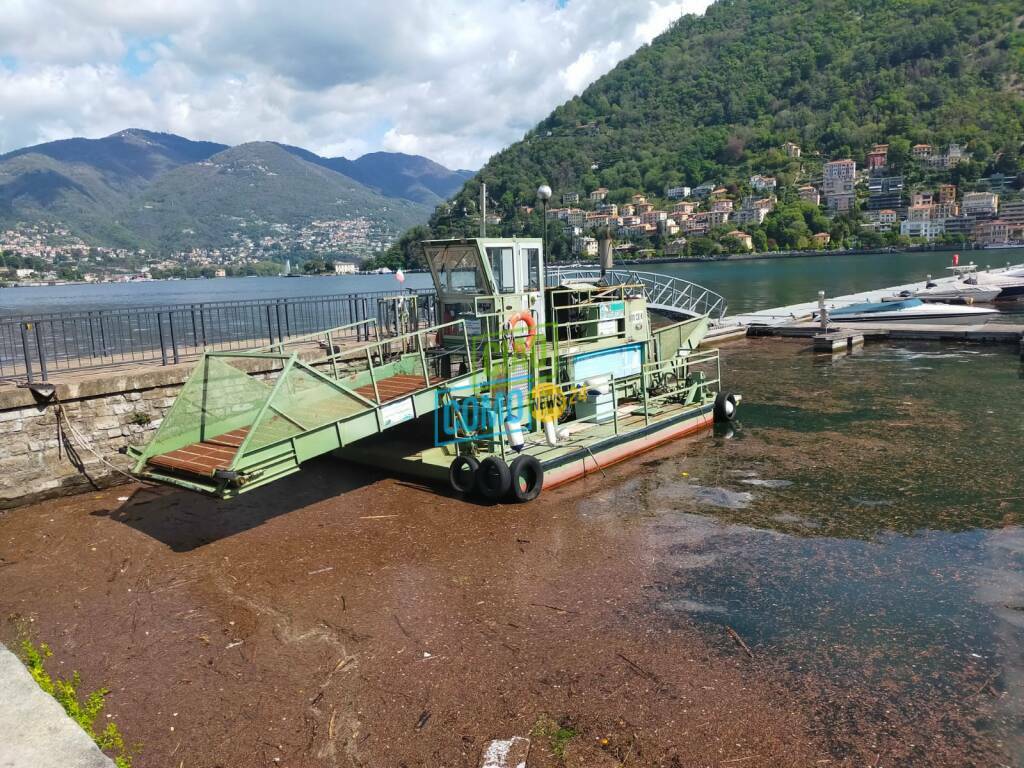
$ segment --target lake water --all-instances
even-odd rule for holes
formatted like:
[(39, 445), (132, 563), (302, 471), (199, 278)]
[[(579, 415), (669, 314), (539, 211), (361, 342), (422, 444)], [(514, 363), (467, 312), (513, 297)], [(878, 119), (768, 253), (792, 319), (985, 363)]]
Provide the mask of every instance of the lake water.
[(744, 395), (737, 427), (646, 464), (646, 470), (598, 499), (588, 499), (580, 514), (643, 521), (650, 532), (646, 553), (663, 567), (664, 577), (650, 588), (651, 610), (671, 620), (696, 620), (723, 652), (738, 653), (725, 630), (732, 627), (752, 649), (756, 666), (808, 703), (838, 758), (870, 738), (881, 766), (1024, 766), (1024, 486), (1021, 481), (1024, 433), (1024, 368), (1011, 348), (914, 343), (869, 345), (858, 354), (835, 361), (809, 352), (806, 342), (752, 339), (722, 349), (727, 387)]
[[(948, 275), (953, 251), (931, 252), (910, 252), (723, 262), (651, 265), (648, 269), (682, 278), (704, 286), (727, 297), (729, 314), (736, 314), (816, 300), (819, 289), (831, 297), (924, 280), (930, 274), (935, 277)], [(964, 252), (962, 259), (963, 263), (974, 261), (980, 265), (1005, 266), (1007, 262), (1024, 263), (1024, 250)]]
[[(690, 280), (726, 296), (732, 314), (814, 300), (821, 289), (831, 296), (922, 280), (927, 274), (944, 275), (953, 252), (900, 252), (894, 253), (702, 263), (660, 264), (640, 267)], [(432, 286), (429, 274), (408, 274), (403, 285), (392, 275), (357, 275), (291, 278), (265, 277), (62, 286), (0, 289), (0, 316), (40, 313), (231, 300), (281, 298), (395, 290), (399, 288), (426, 288)], [(997, 266), (1024, 261), (1024, 250), (965, 252), (964, 260)]]
[(65, 285), (55, 286), (7, 288), (0, 289), (0, 316), (24, 315), (30, 313), (42, 313), (209, 302), (285, 298), (391, 291), (407, 288), (425, 288), (433, 286), (428, 273), (409, 274), (401, 285), (393, 275), (354, 275), (289, 278), (281, 277), (259, 277)]

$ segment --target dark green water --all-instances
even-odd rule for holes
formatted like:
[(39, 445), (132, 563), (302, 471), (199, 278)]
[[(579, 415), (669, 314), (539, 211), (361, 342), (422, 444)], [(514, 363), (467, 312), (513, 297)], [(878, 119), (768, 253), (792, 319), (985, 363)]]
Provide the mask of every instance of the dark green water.
[[(828, 296), (836, 296), (924, 280), (929, 273), (934, 276), (947, 275), (953, 251), (943, 252), (913, 252), (721, 262), (652, 265), (644, 269), (672, 275), (700, 284), (727, 297), (730, 315), (816, 300), (818, 290), (825, 290)], [(1007, 250), (966, 251), (962, 253), (962, 263), (974, 261), (980, 265), (1003, 266), (1009, 261), (1016, 264), (1024, 261), (1024, 249)]]
[(880, 765), (1024, 765), (1024, 481), (1024, 370), (1015, 353), (1003, 348), (920, 344), (868, 346), (859, 356), (834, 361), (809, 354), (805, 343), (763, 339), (726, 348), (723, 366), (730, 388), (745, 395), (733, 433), (687, 444), (671, 458), (648, 462), (647, 470), (588, 509), (588, 514), (650, 517), (650, 550), (667, 575), (651, 598), (653, 609), (670, 620), (697, 621), (725, 652), (734, 652), (724, 627), (732, 627), (754, 650), (756, 668), (809, 702), (839, 761), (863, 753), (865, 740), (876, 745)]

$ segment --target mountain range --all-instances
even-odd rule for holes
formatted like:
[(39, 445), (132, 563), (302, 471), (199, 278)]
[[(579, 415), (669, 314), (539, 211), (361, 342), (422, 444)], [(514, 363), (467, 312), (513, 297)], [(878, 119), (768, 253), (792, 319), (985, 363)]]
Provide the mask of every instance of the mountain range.
[(365, 221), (384, 240), (428, 218), (431, 207), (457, 190), (472, 173), (464, 170), (452, 171), (426, 158), (396, 153), (372, 153), (354, 160), (322, 157), (300, 148), (269, 142), (254, 142), (233, 147), (208, 141), (194, 141), (171, 134), (130, 129), (99, 139), (72, 138), (24, 148), (0, 155), (0, 226), (41, 223), (61, 225), (93, 245), (144, 247), (164, 251), (229, 245), (243, 235), (253, 238), (282, 227), (296, 230), (317, 220)]
[[(755, 174), (777, 175), (781, 189), (821, 178), (822, 161), (852, 157), (861, 168), (873, 143), (888, 143), (891, 169), (912, 174), (911, 147), (922, 142), (942, 148), (953, 142), (966, 146), (972, 160), (951, 171), (948, 180), (965, 187), (992, 173), (1015, 175), (1024, 169), (1024, 12), (1019, 0), (794, 0), (716, 0), (702, 16), (688, 15), (541, 121), (520, 140), (495, 155), (449, 203), (438, 208), (428, 228), (411, 233), (387, 255), (393, 262), (415, 260), (415, 238), (472, 232), (477, 228), (479, 181), (487, 182), (491, 210), (501, 214), (503, 233), (540, 232), (539, 212), (527, 216), (541, 182), (553, 186), (556, 206), (564, 194), (581, 194), (607, 187), (609, 201), (621, 203), (637, 192), (660, 199), (668, 187), (712, 182), (726, 186), (734, 197), (749, 193), (748, 179)], [(786, 141), (803, 146), (803, 158), (794, 159), (781, 150)]]

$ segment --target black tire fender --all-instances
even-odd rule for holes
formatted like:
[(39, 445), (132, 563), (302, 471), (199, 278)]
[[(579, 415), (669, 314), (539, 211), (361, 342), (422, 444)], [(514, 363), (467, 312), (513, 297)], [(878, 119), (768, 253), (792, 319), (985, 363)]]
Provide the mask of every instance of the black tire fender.
[(510, 466), (511, 486), (512, 497), (519, 502), (531, 501), (539, 496), (543, 486), (544, 472), (540, 463), (535, 457), (524, 454), (517, 457)]
[(719, 392), (715, 399), (714, 408), (714, 423), (725, 423), (733, 421), (736, 416), (738, 401), (733, 393)]
[(476, 486), (476, 477), (481, 463), (474, 456), (459, 455), (452, 462), (449, 469), (449, 482), (452, 489), (456, 492), (462, 494), (470, 493)]
[(498, 500), (506, 497), (511, 487), (511, 474), (508, 466), (499, 456), (487, 456), (480, 464), (476, 474), (476, 487), (481, 496), (489, 500)]

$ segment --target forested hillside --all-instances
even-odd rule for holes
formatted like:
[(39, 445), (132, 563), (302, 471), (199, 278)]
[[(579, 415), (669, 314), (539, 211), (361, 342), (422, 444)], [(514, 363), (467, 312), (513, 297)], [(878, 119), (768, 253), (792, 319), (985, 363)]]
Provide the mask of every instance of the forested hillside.
[[(495, 155), (453, 200), (437, 209), (430, 225), (434, 236), (475, 230), (479, 179), (487, 182), (492, 207), (502, 214), (504, 232), (539, 231), (539, 216), (519, 210), (535, 203), (535, 188), (546, 180), (558, 194), (608, 187), (610, 201), (621, 202), (636, 191), (659, 197), (673, 184), (696, 185), (709, 179), (739, 189), (753, 173), (772, 173), (785, 185), (826, 159), (850, 157), (861, 163), (874, 142), (890, 144), (890, 163), (899, 170), (915, 143), (965, 143), (972, 159), (955, 170), (952, 182), (969, 181), (994, 172), (1019, 173), (1024, 127), (1024, 6), (1017, 0), (951, 2), (932, 0), (719, 0), (702, 17), (688, 16), (553, 113), (517, 143)], [(780, 146), (790, 140), (805, 148), (802, 162), (785, 155)]]
[(0, 250), (32, 251), (49, 243), (40, 232), (61, 229), (63, 240), (95, 246), (150, 250), (167, 254), (195, 249), (251, 250), (250, 241), (271, 242), (274, 258), (302, 258), (303, 251), (330, 251), (362, 256), (374, 252), (408, 227), (426, 220), (435, 204), (458, 190), (471, 172), (450, 170), (426, 158), (398, 153), (373, 153), (354, 160), (321, 157), (305, 149), (267, 142), (256, 142), (236, 147), (130, 128), (100, 139), (71, 138), (18, 149), (0, 156), (0, 231), (11, 229), (15, 237), (0, 242)]

